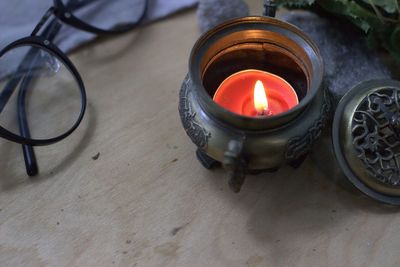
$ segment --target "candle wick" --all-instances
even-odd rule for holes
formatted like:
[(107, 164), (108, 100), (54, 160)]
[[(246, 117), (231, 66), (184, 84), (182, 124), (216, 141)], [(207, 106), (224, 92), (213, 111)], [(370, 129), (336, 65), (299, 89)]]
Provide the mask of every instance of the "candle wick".
[(272, 111), (267, 108), (265, 108), (260, 112), (257, 114), (260, 116), (271, 116), (273, 115)]

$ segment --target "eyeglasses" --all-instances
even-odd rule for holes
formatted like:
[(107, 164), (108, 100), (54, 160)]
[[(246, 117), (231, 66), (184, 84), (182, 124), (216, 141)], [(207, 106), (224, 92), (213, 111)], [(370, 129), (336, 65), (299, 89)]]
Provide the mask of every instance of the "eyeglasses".
[(123, 10), (133, 18), (139, 13), (138, 19), (130, 21), (118, 21), (118, 14), (114, 15), (115, 19), (111, 24), (103, 19), (105, 12), (110, 12), (122, 2), (118, 0), (54, 0), (54, 4), (48, 10), (34, 29), (31, 35), (13, 42), (0, 51), (0, 94), (0, 137), (22, 144), (23, 152), (27, 174), (31, 176), (38, 174), (38, 166), (33, 146), (43, 146), (53, 144), (62, 140), (68, 136), (78, 127), (82, 120), (86, 109), (86, 93), (82, 79), (76, 68), (63, 52), (52, 42), (61, 29), (63, 23), (81, 30), (97, 34), (116, 34), (128, 31), (141, 23), (144, 18), (148, 4), (146, 0), (139, 4), (134, 1)]

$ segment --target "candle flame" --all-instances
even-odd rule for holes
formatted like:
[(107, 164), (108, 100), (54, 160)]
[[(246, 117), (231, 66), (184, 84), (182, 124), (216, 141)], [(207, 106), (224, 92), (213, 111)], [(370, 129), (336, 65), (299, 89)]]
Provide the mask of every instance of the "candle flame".
[(254, 88), (254, 105), (256, 110), (258, 114), (263, 115), (267, 113), (268, 109), (268, 102), (264, 86), (262, 82), (263, 81), (258, 80), (257, 81)]

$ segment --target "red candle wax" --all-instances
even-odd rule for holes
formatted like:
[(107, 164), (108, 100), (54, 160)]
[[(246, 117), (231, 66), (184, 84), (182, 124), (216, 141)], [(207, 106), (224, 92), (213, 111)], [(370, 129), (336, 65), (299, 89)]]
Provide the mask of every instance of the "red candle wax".
[[(230, 76), (221, 83), (214, 96), (214, 101), (224, 108), (239, 115), (250, 116), (270, 116), (279, 114), (292, 108), (298, 104), (298, 98), (296, 93), (292, 86), (284, 79), (274, 74), (258, 70), (245, 70), (236, 73)], [(262, 93), (266, 94), (262, 97)], [(260, 95), (260, 89), (262, 92)]]

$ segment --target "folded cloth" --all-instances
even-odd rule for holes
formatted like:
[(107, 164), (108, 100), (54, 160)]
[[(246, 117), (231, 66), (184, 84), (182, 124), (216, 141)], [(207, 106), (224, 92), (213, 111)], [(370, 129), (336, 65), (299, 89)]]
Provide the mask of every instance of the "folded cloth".
[[(53, 0), (42, 0), (38, 1), (26, 0), (15, 0), (11, 1), (0, 1), (0, 49), (15, 40), (29, 35), (49, 7), (53, 5)], [(122, 22), (136, 22), (141, 16), (145, 0), (90, 0), (97, 1), (95, 11), (90, 18), (90, 22), (96, 25), (107, 25), (108, 27), (119, 24)], [(162, 18), (182, 9), (191, 7), (196, 4), (198, 0), (148, 0), (148, 6), (144, 21), (147, 22)], [(65, 53), (79, 45), (96, 37), (94, 34), (76, 30), (68, 26), (64, 26), (54, 41)], [(80, 0), (62, 0), (63, 2), (72, 1), (82, 1)]]
[(203, 33), (207, 31), (221, 23), (234, 18), (248, 16), (249, 14), (249, 9), (246, 3), (242, 0), (200, 0), (197, 12), (198, 21), (200, 30)]

